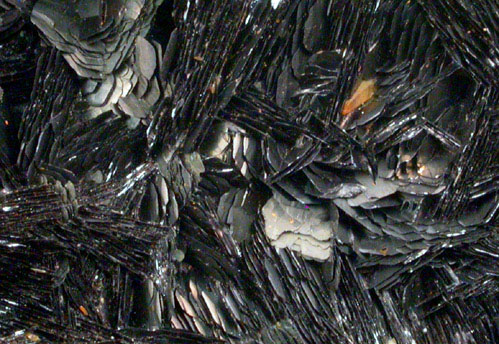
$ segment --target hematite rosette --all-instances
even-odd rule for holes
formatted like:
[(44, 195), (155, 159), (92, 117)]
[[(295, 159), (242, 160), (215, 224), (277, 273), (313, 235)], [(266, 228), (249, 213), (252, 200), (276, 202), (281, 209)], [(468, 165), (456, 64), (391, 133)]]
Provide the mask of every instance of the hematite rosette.
[(0, 341), (8, 343), (421, 343), (495, 343), (498, 339), (498, 302), (499, 118), (498, 114), (499, 8), (495, 1), (293, 0), (0, 0)]

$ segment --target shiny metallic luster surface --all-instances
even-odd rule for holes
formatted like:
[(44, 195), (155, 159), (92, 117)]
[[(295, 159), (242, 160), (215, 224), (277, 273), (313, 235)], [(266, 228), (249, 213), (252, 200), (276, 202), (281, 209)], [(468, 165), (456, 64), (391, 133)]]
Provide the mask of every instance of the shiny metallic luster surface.
[(183, 343), (280, 344), (288, 343), (477, 344), (498, 342), (499, 184), (499, 77), (499, 8), (496, 0), (373, 0), (0, 0), (0, 343)]

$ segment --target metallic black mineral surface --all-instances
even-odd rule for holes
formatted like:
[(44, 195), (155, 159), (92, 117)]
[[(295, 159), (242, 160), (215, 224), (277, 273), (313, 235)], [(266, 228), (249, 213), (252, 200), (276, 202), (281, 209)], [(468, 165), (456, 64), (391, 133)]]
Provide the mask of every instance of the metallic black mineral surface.
[(491, 344), (499, 341), (499, 4), (491, 0), (0, 0), (0, 343), (58, 343), (403, 344)]

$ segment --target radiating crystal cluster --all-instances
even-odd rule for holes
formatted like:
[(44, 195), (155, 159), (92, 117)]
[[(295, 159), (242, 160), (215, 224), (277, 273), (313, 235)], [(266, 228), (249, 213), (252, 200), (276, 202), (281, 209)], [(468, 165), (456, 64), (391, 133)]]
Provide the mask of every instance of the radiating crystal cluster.
[(0, 343), (276, 343), (484, 344), (498, 342), (499, 182), (499, 5), (494, 0), (355, 0), (0, 0)]

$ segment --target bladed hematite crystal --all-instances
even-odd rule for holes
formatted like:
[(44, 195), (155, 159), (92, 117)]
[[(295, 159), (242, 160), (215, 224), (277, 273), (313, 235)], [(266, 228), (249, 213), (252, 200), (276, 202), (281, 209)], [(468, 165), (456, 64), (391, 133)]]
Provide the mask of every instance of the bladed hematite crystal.
[(499, 82), (499, 5), (494, 0), (357, 0), (0, 0), (0, 343), (194, 343), (483, 344), (499, 342)]

